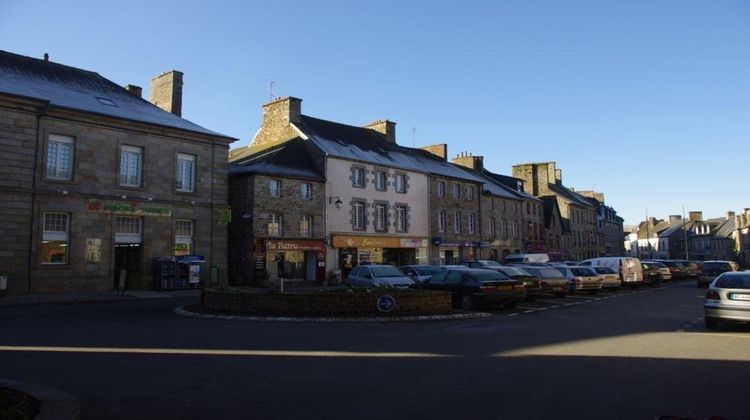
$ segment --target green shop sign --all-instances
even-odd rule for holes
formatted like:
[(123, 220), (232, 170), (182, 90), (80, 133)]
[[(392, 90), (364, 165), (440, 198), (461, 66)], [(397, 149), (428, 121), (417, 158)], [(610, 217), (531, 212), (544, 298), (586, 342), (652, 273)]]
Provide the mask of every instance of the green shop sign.
[(170, 217), (172, 214), (171, 209), (162, 207), (145, 206), (138, 202), (120, 203), (106, 203), (100, 200), (92, 199), (87, 201), (87, 208), (89, 212), (96, 212), (110, 214), (117, 214), (139, 216), (159, 216)]

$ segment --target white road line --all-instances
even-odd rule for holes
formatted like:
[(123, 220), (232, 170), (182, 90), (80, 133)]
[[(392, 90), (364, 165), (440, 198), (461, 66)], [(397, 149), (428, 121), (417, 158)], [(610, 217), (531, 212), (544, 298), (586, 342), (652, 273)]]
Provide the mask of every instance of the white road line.
[(557, 305), (549, 307), (549, 309), (553, 309), (561, 307), (559, 306), (561, 305)]
[(518, 313), (512, 313), (507, 315), (510, 317), (517, 316), (520, 314)]
[(536, 312), (536, 310), (527, 310), (522, 312), (523, 314), (527, 314)]

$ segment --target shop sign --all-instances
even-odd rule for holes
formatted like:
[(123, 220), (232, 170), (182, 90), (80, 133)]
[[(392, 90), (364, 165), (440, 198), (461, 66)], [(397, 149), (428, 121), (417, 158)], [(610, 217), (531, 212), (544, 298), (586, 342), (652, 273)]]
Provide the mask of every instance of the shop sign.
[(347, 236), (337, 235), (333, 237), (333, 247), (340, 248), (412, 248), (427, 247), (427, 240), (420, 238), (379, 237), (353, 236)]
[(94, 199), (87, 200), (87, 210), (90, 212), (95, 212), (109, 214), (116, 214), (138, 216), (158, 216), (171, 217), (172, 215), (171, 209), (162, 207), (144, 206), (140, 203), (135, 201), (127, 203), (106, 203), (100, 200)]
[(264, 243), (266, 251), (316, 251), (320, 252), (325, 251), (325, 247), (323, 241), (317, 240), (273, 240), (267, 239)]
[(481, 242), (477, 241), (446, 241), (441, 243), (441, 245), (447, 247), (479, 247)]
[(432, 240), (432, 244), (436, 246), (438, 246), (442, 244), (442, 237), (433, 237)]
[(400, 248), (427, 248), (427, 239), (405, 238), (400, 238)]

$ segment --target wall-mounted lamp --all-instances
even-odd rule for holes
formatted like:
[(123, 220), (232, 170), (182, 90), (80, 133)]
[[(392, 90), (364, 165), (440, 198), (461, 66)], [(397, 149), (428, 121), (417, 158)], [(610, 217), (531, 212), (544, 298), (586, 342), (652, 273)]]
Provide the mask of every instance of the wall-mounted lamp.
[(250, 213), (244, 212), (241, 214), (241, 218), (247, 220), (251, 219), (252, 217), (252, 215)]
[[(336, 197), (330, 196), (328, 198), (329, 205), (333, 203), (337, 209), (341, 209), (343, 202), (340, 198), (340, 196), (334, 196)], [(334, 200), (335, 198), (335, 202)]]

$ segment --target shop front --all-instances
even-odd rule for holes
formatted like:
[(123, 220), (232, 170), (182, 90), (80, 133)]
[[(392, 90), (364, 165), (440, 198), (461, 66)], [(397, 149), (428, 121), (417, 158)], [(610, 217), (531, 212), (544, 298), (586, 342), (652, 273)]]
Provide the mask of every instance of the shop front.
[(368, 236), (332, 235), (332, 245), (338, 252), (338, 266), (344, 279), (354, 266), (365, 264), (387, 264), (397, 266), (415, 264), (428, 264), (428, 240), (424, 238), (408, 238)]
[(433, 238), (433, 245), (437, 247), (438, 253), (438, 264), (445, 265), (459, 264), (464, 261), (470, 261), (480, 259), (480, 251), (481, 243), (478, 241), (444, 241), (440, 238)]
[(260, 253), (256, 254), (255, 268), (256, 274), (272, 282), (280, 278), (304, 280), (310, 282), (323, 282), (325, 278), (325, 245), (323, 240), (296, 240), (262, 239), (259, 245)]

